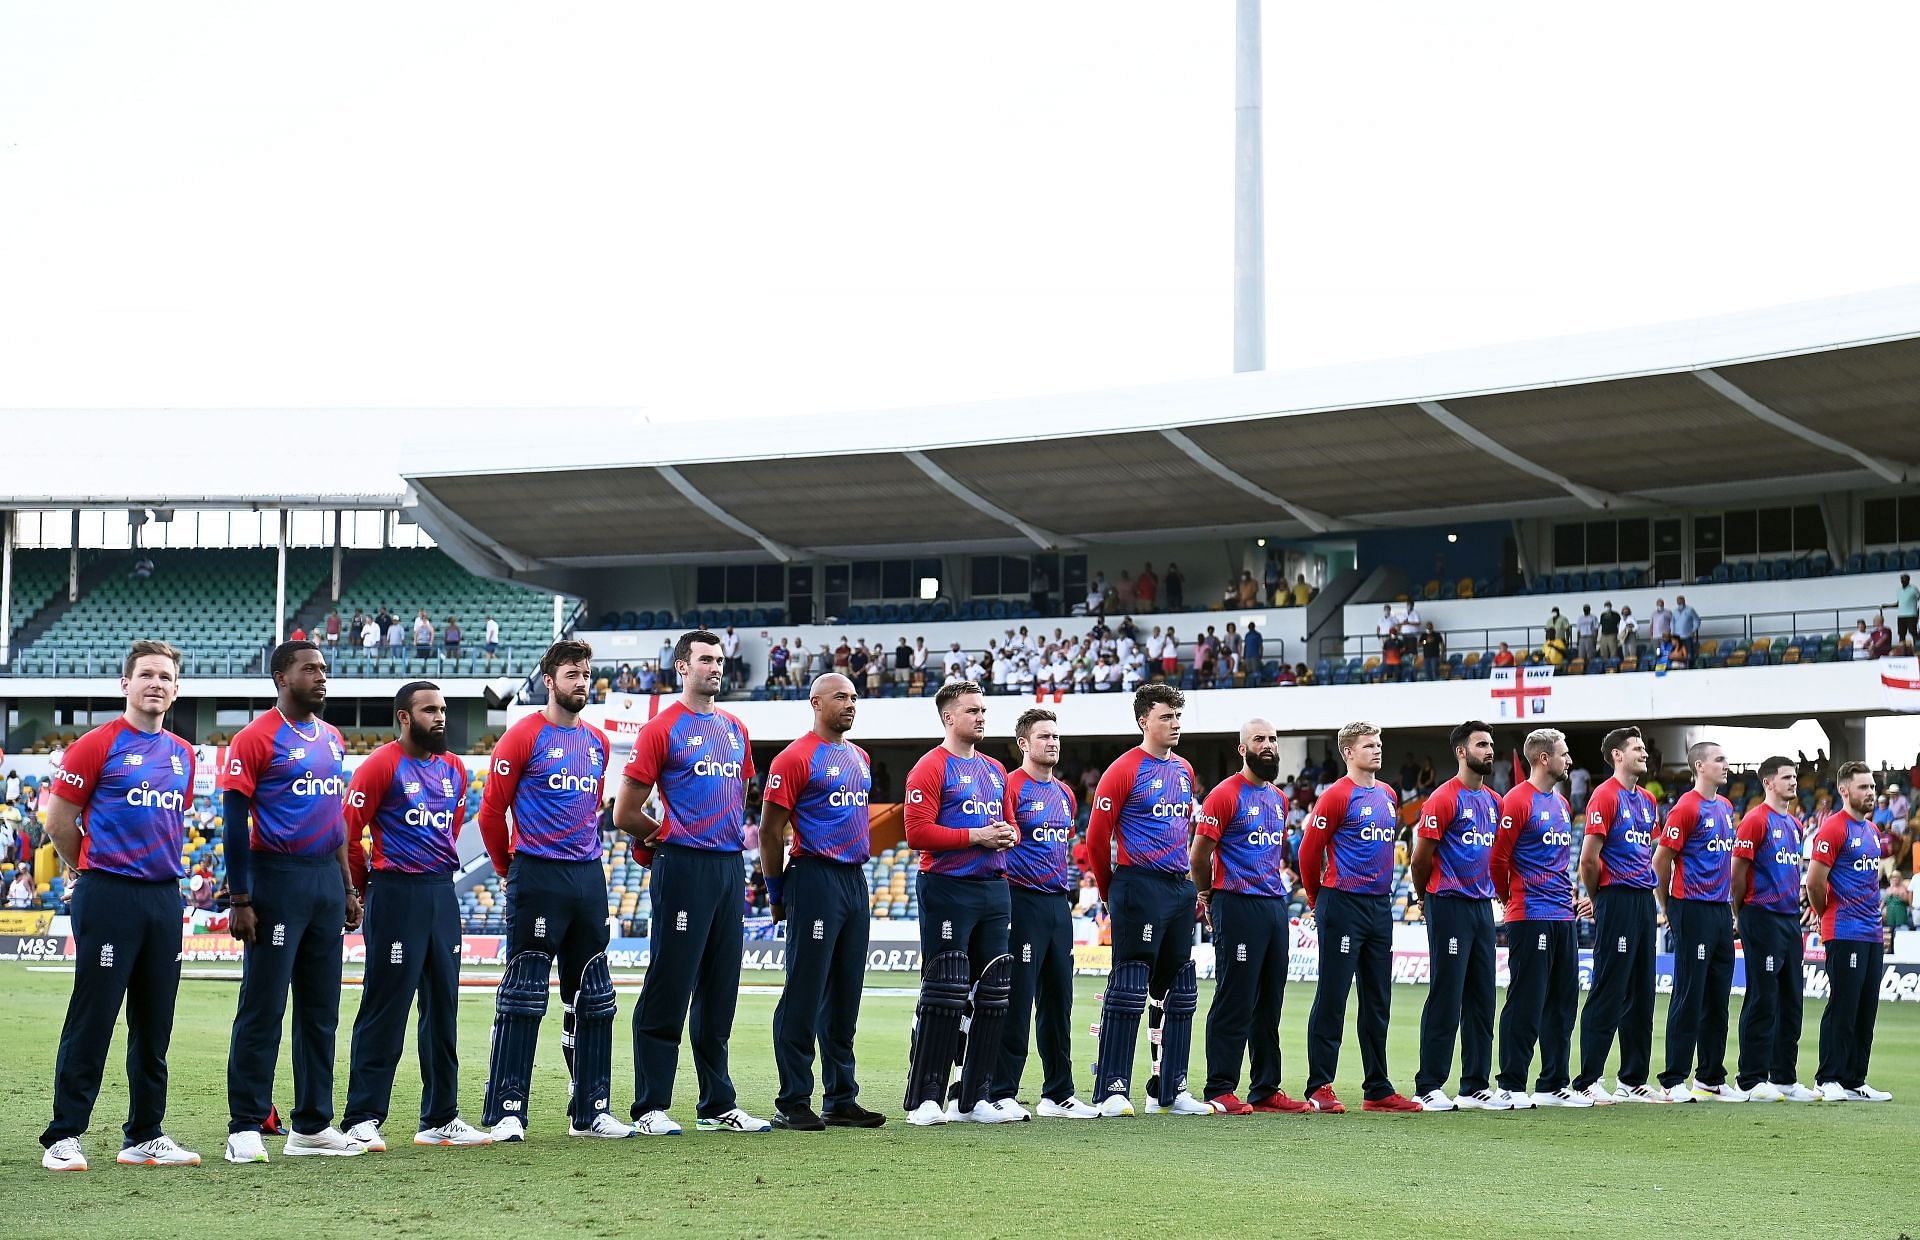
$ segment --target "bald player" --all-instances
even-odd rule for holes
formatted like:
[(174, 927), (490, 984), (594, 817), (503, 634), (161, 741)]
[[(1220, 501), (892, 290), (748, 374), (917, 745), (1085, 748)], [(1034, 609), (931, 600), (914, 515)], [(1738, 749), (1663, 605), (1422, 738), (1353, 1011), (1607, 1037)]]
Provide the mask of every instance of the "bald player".
[[(1217, 1114), (1302, 1113), (1308, 1108), (1281, 1090), (1282, 1068), (1279, 1028), (1290, 954), (1289, 893), (1284, 872), (1288, 799), (1275, 785), (1279, 766), (1278, 731), (1268, 720), (1255, 718), (1242, 725), (1239, 748), (1244, 765), (1209, 792), (1197, 816), (1190, 851), (1190, 875), (1214, 933), (1217, 983), (1206, 1024), (1207, 1079), (1204, 1091), (1205, 1103)], [(1248, 1100), (1236, 1093), (1242, 1058), (1251, 1046)]]
[[(771, 765), (763, 795), (759, 852), (774, 924), (788, 924), (784, 961), (786, 981), (773, 1018), (774, 1049), (780, 1084), (772, 1127), (792, 1131), (818, 1131), (830, 1126), (879, 1127), (885, 1116), (859, 1106), (853, 1048), (869, 940), (868, 889), (864, 867), (870, 856), (870, 760), (864, 750), (845, 739), (856, 718), (857, 689), (847, 676), (829, 672), (814, 679), (809, 691), (814, 727), (780, 752)], [(824, 1081), (824, 1117), (811, 1109), (815, 1044), (819, 1045)]]

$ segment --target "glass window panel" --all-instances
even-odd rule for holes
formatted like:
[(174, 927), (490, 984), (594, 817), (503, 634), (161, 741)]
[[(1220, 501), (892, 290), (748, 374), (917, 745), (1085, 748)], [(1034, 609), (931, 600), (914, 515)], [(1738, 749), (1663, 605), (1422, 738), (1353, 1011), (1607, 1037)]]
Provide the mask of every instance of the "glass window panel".
[(1778, 555), (1790, 552), (1793, 548), (1792, 510), (1784, 507), (1763, 509), (1758, 511), (1758, 551), (1764, 555)]
[(1553, 562), (1556, 568), (1564, 569), (1584, 566), (1586, 562), (1586, 525), (1582, 523), (1561, 523), (1554, 526), (1553, 543), (1554, 549)]
[(1618, 554), (1617, 523), (1611, 520), (1586, 523), (1586, 562), (1590, 564), (1611, 564), (1617, 562)]
[(1651, 557), (1650, 536), (1650, 522), (1644, 518), (1629, 518), (1618, 521), (1618, 561), (1623, 564), (1641, 564), (1647, 562)]
[(1863, 506), (1863, 542), (1868, 545), (1883, 545), (1898, 541), (1897, 528), (1898, 524), (1897, 503), (1894, 497), (1867, 499)]
[(1755, 510), (1740, 510), (1727, 512), (1724, 517), (1723, 533), (1724, 551), (1728, 556), (1752, 556), (1758, 552), (1758, 515)]

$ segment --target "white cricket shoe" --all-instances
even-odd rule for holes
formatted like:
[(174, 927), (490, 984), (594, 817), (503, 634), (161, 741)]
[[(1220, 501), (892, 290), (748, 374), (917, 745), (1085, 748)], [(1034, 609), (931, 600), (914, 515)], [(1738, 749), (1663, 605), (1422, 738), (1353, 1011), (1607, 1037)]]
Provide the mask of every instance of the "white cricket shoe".
[(1456, 1103), (1445, 1095), (1444, 1090), (1436, 1089), (1415, 1096), (1415, 1101), (1419, 1102), (1423, 1111), (1440, 1112), (1450, 1112), (1456, 1109)]
[(492, 1143), (519, 1143), (525, 1140), (526, 1132), (524, 1122), (519, 1116), (507, 1116), (492, 1126), (489, 1135)]
[[(1574, 1090), (1568, 1086), (1554, 1091), (1533, 1093), (1530, 1097), (1531, 1105), (1543, 1108), (1554, 1107), (1580, 1109), (1591, 1108), (1599, 1104), (1590, 1092)], [(1611, 1097), (1609, 1094), (1606, 1104), (1611, 1105)], [(1525, 1095), (1515, 1095), (1516, 1099)]]
[(1752, 1089), (1747, 1092), (1747, 1100), (1754, 1102), (1776, 1102), (1783, 1101), (1786, 1095), (1780, 1088), (1769, 1081), (1761, 1081)]
[(1012, 1098), (993, 1101), (992, 1105), (1000, 1112), (1006, 1122), (1031, 1122), (1033, 1115)]
[(43, 1168), (52, 1171), (85, 1171), (89, 1169), (79, 1138), (69, 1137), (57, 1141), (46, 1148), (41, 1161)]
[(224, 1153), (224, 1160), (236, 1164), (265, 1163), (270, 1160), (260, 1132), (249, 1130), (228, 1135)]
[(983, 1098), (969, 1110), (961, 1111), (957, 1101), (951, 1102), (946, 1113), (950, 1122), (989, 1124), (996, 1124), (1015, 1121), (1016, 1116), (1002, 1113), (994, 1103)]
[(315, 1134), (290, 1133), (282, 1150), (285, 1156), (329, 1156), (348, 1157), (359, 1156), (367, 1152), (366, 1146), (350, 1138), (336, 1128), (331, 1126)]
[(1795, 1082), (1789, 1086), (1779, 1087), (1781, 1094), (1785, 1101), (1796, 1103), (1818, 1102), (1823, 1100), (1823, 1096), (1819, 1091), (1806, 1087), (1803, 1083)]
[(1682, 1103), (1693, 1103), (1697, 1101), (1691, 1089), (1683, 1082), (1664, 1089), (1663, 1093), (1664, 1101), (1677, 1104)]
[(1175, 1098), (1171, 1104), (1163, 1106), (1159, 1103), (1156, 1096), (1150, 1095), (1146, 1100), (1145, 1109), (1148, 1114), (1166, 1113), (1178, 1116), (1190, 1116), (1211, 1115), (1211, 1107), (1192, 1096), (1190, 1092), (1182, 1090)]
[(1730, 1103), (1743, 1103), (1748, 1101), (1751, 1095), (1742, 1090), (1732, 1081), (1725, 1082), (1717, 1086), (1704, 1086), (1695, 1081), (1691, 1088), (1691, 1096), (1697, 1100)]
[(117, 1156), (116, 1162), (122, 1165), (168, 1167), (199, 1166), (202, 1162), (199, 1154), (181, 1147), (170, 1138), (163, 1134), (148, 1141), (123, 1148)]
[(1479, 1090), (1470, 1093), (1464, 1092), (1454, 1100), (1454, 1105), (1461, 1110), (1505, 1111), (1513, 1109), (1513, 1103), (1505, 1096), (1504, 1091)]
[(704, 1132), (767, 1133), (773, 1131), (770, 1121), (754, 1117), (740, 1108), (735, 1107), (713, 1118), (701, 1117), (696, 1119), (696, 1130)]
[(682, 1136), (683, 1130), (664, 1109), (656, 1109), (647, 1112), (640, 1116), (634, 1126), (637, 1135), (646, 1136)]
[(913, 1126), (931, 1126), (944, 1124), (950, 1122), (946, 1108), (936, 1100), (928, 1099), (917, 1106), (907, 1115), (907, 1122)]
[(1858, 1089), (1846, 1089), (1847, 1100), (1854, 1102), (1887, 1102), (1892, 1100), (1892, 1093), (1874, 1088), (1870, 1083), (1864, 1082)]
[(472, 1126), (457, 1116), (444, 1125), (418, 1130), (412, 1142), (420, 1146), (451, 1146), (456, 1147), (483, 1146), (493, 1143), (493, 1137), (488, 1133)]
[(1135, 1115), (1134, 1107), (1126, 1095), (1116, 1093), (1110, 1095), (1097, 1104), (1096, 1108), (1102, 1117), (1107, 1118), (1132, 1117)]
[(1851, 1101), (1850, 1093), (1837, 1082), (1829, 1081), (1819, 1084), (1818, 1088), (1823, 1101), (1830, 1102), (1844, 1102)]
[(1571, 1092), (1584, 1093), (1595, 1107), (1614, 1105), (1618, 1100), (1613, 1092), (1606, 1090), (1602, 1082), (1597, 1080), (1583, 1091), (1577, 1090)]
[(1511, 1091), (1503, 1089), (1497, 1091), (1507, 1104), (1507, 1109), (1518, 1110), (1533, 1109), (1536, 1104), (1532, 1094), (1524, 1090), (1520, 1091)]
[(1613, 1093), (1612, 1098), (1617, 1103), (1667, 1104), (1673, 1101), (1665, 1090), (1644, 1084), (1633, 1086), (1620, 1084)]
[(569, 1126), (569, 1136), (575, 1136), (608, 1139), (624, 1139), (635, 1135), (634, 1127), (620, 1121), (607, 1112), (598, 1112), (588, 1127), (584, 1129)]
[(345, 1134), (348, 1139), (359, 1143), (365, 1147), (368, 1152), (387, 1152), (387, 1145), (380, 1131), (379, 1121), (367, 1120), (349, 1127)]
[(1101, 1118), (1102, 1113), (1099, 1109), (1080, 1100), (1075, 1095), (1062, 1102), (1056, 1102), (1044, 1098), (1037, 1104), (1036, 1113), (1041, 1118), (1060, 1118), (1078, 1120), (1088, 1120)]

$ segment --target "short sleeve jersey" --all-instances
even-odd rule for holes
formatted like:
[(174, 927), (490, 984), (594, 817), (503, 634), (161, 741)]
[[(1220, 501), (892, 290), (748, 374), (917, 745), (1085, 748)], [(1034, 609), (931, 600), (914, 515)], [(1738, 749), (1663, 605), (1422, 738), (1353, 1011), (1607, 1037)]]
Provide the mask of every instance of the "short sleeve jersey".
[(1494, 893), (1489, 865), (1501, 815), (1501, 801), (1489, 788), (1468, 789), (1457, 776), (1443, 784), (1422, 805), (1417, 835), (1437, 842), (1436, 864), (1429, 875), (1427, 894), (1482, 900), (1493, 899)]
[(747, 730), (739, 720), (723, 710), (697, 714), (679, 700), (642, 727), (624, 771), (626, 778), (657, 788), (663, 808), (661, 842), (704, 851), (741, 851), (745, 845), (745, 796), (747, 783), (756, 776)]
[(191, 802), (195, 758), (191, 747), (181, 738), (165, 730), (146, 734), (119, 718), (90, 731), (68, 748), (53, 782), (52, 794), (82, 809), (79, 869), (150, 881), (176, 880), (184, 876), (185, 812)]
[(1557, 791), (1540, 792), (1531, 782), (1523, 782), (1510, 791), (1503, 800), (1501, 825), (1495, 848), (1506, 862), (1510, 890), (1503, 894), (1506, 921), (1573, 920), (1573, 882), (1570, 872), (1572, 835), (1570, 806)]
[(1219, 783), (1206, 796), (1195, 822), (1196, 833), (1216, 841), (1212, 883), (1215, 889), (1240, 894), (1284, 899), (1290, 894), (1285, 877), (1286, 822), (1289, 808), (1286, 795), (1271, 783), (1257, 783), (1246, 778), (1244, 772), (1236, 772)]
[(1587, 803), (1585, 834), (1601, 836), (1600, 865), (1600, 886), (1651, 889), (1656, 885), (1651, 863), (1657, 816), (1651, 796), (1641, 787), (1629, 789), (1611, 776), (1594, 790)]
[(603, 853), (597, 826), (610, 751), (606, 737), (599, 729), (584, 723), (562, 728), (537, 712), (514, 723), (496, 745), (489, 759), (490, 771), (484, 794), (486, 812), (512, 812), (513, 853), (555, 861), (598, 861)]
[(771, 763), (763, 795), (766, 801), (791, 811), (790, 852), (794, 857), (811, 856), (842, 863), (863, 864), (870, 858), (870, 761), (864, 750), (850, 742), (828, 743), (810, 730), (781, 751)]
[(1381, 781), (1365, 787), (1355, 784), (1350, 776), (1342, 776), (1319, 797), (1307, 823), (1307, 831), (1325, 836), (1325, 866), (1320, 885), (1356, 894), (1387, 895), (1392, 889), (1394, 859), (1394, 841), (1398, 801), (1394, 788)]
[(1747, 813), (1737, 829), (1733, 855), (1750, 863), (1743, 899), (1745, 903), (1776, 913), (1797, 916), (1800, 910), (1800, 896), (1803, 879), (1803, 860), (1797, 823), (1789, 816), (1778, 812), (1763, 803)]
[(407, 873), (434, 873), (456, 870), (459, 864), (456, 842), (465, 818), (467, 771), (456, 755), (440, 754), (419, 760), (406, 755), (397, 741), (389, 741), (375, 750), (354, 772), (347, 797), (346, 818), (349, 830), (357, 836), (363, 829), (370, 829), (372, 870)]
[(1005, 854), (1008, 880), (1016, 886), (1041, 892), (1068, 893), (1074, 886), (1071, 851), (1077, 807), (1072, 791), (1059, 779), (1035, 780), (1023, 768), (1017, 768), (1008, 775), (1006, 796), (1020, 834), (1019, 843)]
[(255, 719), (235, 737), (228, 749), (226, 788), (248, 795), (251, 803), (251, 846), (254, 851), (303, 856), (323, 856), (337, 851), (345, 842), (344, 808), (348, 782), (345, 772), (343, 739), (335, 727), (317, 718), (296, 726), (276, 709)]
[(1736, 831), (1732, 805), (1721, 796), (1701, 797), (1695, 789), (1689, 789), (1669, 812), (1660, 831), (1659, 843), (1675, 854), (1669, 894), (1678, 899), (1724, 903), (1731, 899), (1730, 874)]

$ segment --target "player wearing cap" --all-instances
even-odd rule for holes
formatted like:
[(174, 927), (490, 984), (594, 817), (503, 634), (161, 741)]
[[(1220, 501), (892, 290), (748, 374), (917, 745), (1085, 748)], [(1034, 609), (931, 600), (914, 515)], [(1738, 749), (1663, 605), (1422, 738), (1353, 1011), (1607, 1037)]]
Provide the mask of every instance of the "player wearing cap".
[(163, 642), (135, 641), (124, 663), (120, 684), (127, 703), (121, 717), (90, 731), (68, 748), (56, 773), (46, 815), (46, 830), (64, 865), (81, 874), (70, 899), (75, 978), (55, 1060), (53, 1118), (41, 1136), (43, 1167), (61, 1172), (89, 1169), (79, 1139), (88, 1127), (123, 1001), (126, 1007), (129, 1107), (118, 1164), (197, 1167), (200, 1155), (177, 1145), (162, 1129), (168, 1090), (167, 1060), (180, 973), (180, 878), (184, 875), (185, 811), (193, 796), (193, 748), (162, 725), (179, 691), (181, 655)]
[[(1410, 868), (1415, 889), (1423, 894), (1431, 967), (1429, 991), (1423, 1013), (1415, 1099), (1428, 1111), (1512, 1109), (1512, 1098), (1491, 1086), (1495, 999), (1495, 939), (1491, 905), (1495, 892), (1489, 865), (1501, 815), (1501, 801), (1485, 782), (1493, 771), (1494, 749), (1489, 725), (1473, 719), (1454, 727), (1448, 738), (1458, 761), (1458, 773), (1429, 796), (1422, 807)], [(1451, 1072), (1456, 1033), (1461, 1043), (1460, 1091), (1456, 1100), (1448, 1098), (1443, 1087)]]
[[(1731, 860), (1736, 830), (1732, 805), (1716, 791), (1725, 781), (1729, 765), (1719, 744), (1700, 740), (1687, 749), (1695, 783), (1667, 813), (1653, 859), (1660, 897), (1675, 943), (1673, 987), (1668, 1010), (1665, 1066), (1658, 1079), (1672, 1102), (1714, 1101), (1745, 1102), (1746, 1093), (1728, 1082), (1725, 1060), (1734, 948), (1730, 893)], [(1690, 1089), (1686, 1075), (1697, 1050), (1697, 1064)]]
[[(1269, 721), (1257, 718), (1243, 724), (1240, 735), (1241, 768), (1208, 793), (1196, 818), (1189, 872), (1213, 931), (1217, 983), (1206, 1024), (1207, 1078), (1204, 1094), (1207, 1105), (1217, 1114), (1302, 1113), (1308, 1107), (1284, 1093), (1279, 1032), (1290, 954), (1291, 935), (1285, 874), (1287, 797), (1274, 783), (1279, 771), (1278, 731)], [(1251, 1050), (1247, 1101), (1236, 1094), (1242, 1059)]]

